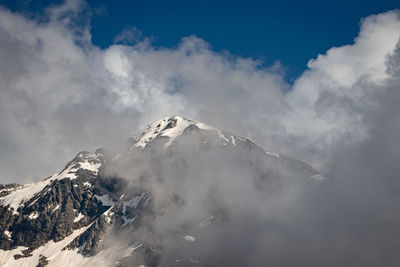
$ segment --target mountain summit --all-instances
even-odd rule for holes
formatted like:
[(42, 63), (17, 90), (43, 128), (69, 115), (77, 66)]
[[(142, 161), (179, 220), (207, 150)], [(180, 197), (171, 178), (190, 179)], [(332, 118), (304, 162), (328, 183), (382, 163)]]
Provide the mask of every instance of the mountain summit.
[[(101, 148), (94, 153), (81, 152), (58, 173), (36, 183), (24, 185), (12, 184), (0, 185), (0, 266), (91, 266), (95, 265), (110, 266), (235, 266), (238, 262), (234, 255), (230, 257), (211, 249), (234, 236), (249, 239), (260, 224), (260, 214), (274, 207), (269, 205), (286, 196), (291, 189), (301, 183), (307, 184), (322, 176), (309, 165), (282, 155), (265, 151), (248, 139), (236, 136), (207, 125), (178, 116), (170, 116), (150, 124), (138, 138), (132, 138), (126, 150), (111, 153)], [(229, 244), (237, 249), (242, 245), (236, 241)]]
[(136, 141), (135, 146), (138, 147), (145, 148), (147, 144), (152, 140), (161, 137), (169, 137), (168, 142), (165, 143), (165, 148), (169, 146), (173, 141), (185, 132), (188, 128), (190, 129), (194, 127), (202, 130), (214, 132), (221, 138), (226, 142), (231, 142), (234, 144), (235, 141), (233, 135), (231, 140), (224, 136), (221, 131), (215, 128), (202, 123), (187, 119), (183, 117), (177, 116), (169, 116), (155, 122), (147, 127), (145, 131), (140, 135)]

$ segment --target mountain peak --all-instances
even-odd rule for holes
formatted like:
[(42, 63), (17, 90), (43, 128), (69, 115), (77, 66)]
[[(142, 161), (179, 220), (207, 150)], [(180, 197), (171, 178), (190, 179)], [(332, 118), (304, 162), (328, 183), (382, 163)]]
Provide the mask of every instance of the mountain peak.
[(143, 133), (136, 139), (135, 147), (145, 148), (149, 142), (160, 136), (167, 137), (170, 139), (165, 143), (164, 147), (167, 147), (178, 137), (190, 126), (195, 126), (202, 130), (215, 131), (217, 132), (219, 136), (229, 142), (229, 140), (223, 135), (221, 131), (211, 126), (192, 120), (179, 116), (173, 115), (175, 116), (168, 116), (151, 124), (147, 126)]
[[(80, 266), (102, 262), (102, 266), (162, 266), (159, 262), (164, 255), (167, 260), (166, 266), (196, 266), (201, 261), (183, 260), (170, 256), (167, 246), (162, 240), (165, 236), (175, 244), (187, 248), (186, 242), (199, 243), (210, 238), (209, 233), (220, 233), (230, 221), (229, 215), (233, 207), (241, 206), (241, 198), (235, 196), (248, 192), (259, 194), (256, 198), (269, 194), (281, 194), (280, 188), (295, 177), (300, 179), (325, 180), (324, 176), (306, 163), (264, 150), (249, 140), (217, 129), (202, 123), (179, 116), (168, 116), (149, 125), (132, 146), (137, 148), (133, 153), (122, 151), (116, 156), (105, 149), (100, 149), (93, 153), (81, 151), (71, 160), (62, 171), (41, 181), (26, 185), (0, 185), (0, 266)], [(172, 224), (168, 218), (180, 218), (180, 213), (174, 213), (195, 202), (206, 208), (191, 216), (189, 225), (187, 219)], [(114, 233), (117, 237), (124, 236), (123, 243), (108, 247), (102, 242), (107, 238), (115, 239)], [(219, 195), (232, 196), (229, 202), (233, 206), (226, 206), (226, 201), (220, 201)], [(238, 188), (237, 194), (232, 194), (231, 187), (226, 185), (228, 181)], [(165, 235), (162, 225), (171, 224)], [(212, 266), (204, 260), (204, 266)], [(182, 265), (174, 265), (181, 260)], [(147, 145), (152, 148), (145, 151)]]

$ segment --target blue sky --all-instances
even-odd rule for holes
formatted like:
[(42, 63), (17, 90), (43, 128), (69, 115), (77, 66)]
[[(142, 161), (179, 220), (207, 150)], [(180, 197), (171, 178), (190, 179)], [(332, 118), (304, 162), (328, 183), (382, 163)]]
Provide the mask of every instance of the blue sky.
[[(91, 21), (93, 44), (106, 48), (113, 43), (116, 36), (124, 29), (130, 27), (135, 27), (140, 30), (145, 37), (152, 37), (154, 46), (173, 47), (177, 45), (183, 37), (193, 34), (209, 42), (213, 50), (219, 51), (226, 50), (235, 55), (262, 59), (267, 66), (279, 60), (285, 68), (287, 81), (291, 81), (306, 69), (308, 60), (312, 58), (334, 46), (339, 46), (352, 43), (359, 30), (360, 19), (369, 15), (379, 13), (399, 7), (398, 1), (393, 0), (377, 1), (319, 1), (315, 0), (303, 1), (282, 0), (278, 1), (189, 1), (185, 0), (173, 1), (134, 1), (88, 0), (89, 5), (96, 11)], [(43, 7), (62, 1), (22, 1), (0, 0), (0, 4), (16, 11), (34, 14), (41, 11)]]

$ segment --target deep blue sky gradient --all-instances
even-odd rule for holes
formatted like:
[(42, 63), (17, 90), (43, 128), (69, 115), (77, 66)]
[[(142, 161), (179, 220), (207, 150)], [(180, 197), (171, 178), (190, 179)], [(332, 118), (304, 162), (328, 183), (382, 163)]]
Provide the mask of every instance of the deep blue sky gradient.
[[(93, 43), (103, 48), (113, 44), (115, 38), (124, 28), (135, 27), (141, 31), (145, 37), (152, 36), (154, 46), (172, 47), (176, 46), (182, 37), (193, 34), (209, 42), (212, 48), (217, 51), (226, 50), (235, 55), (262, 59), (268, 66), (278, 59), (285, 68), (288, 81), (292, 80), (306, 68), (307, 61), (333, 46), (338, 46), (351, 43), (358, 33), (360, 18), (393, 9), (400, 8), (399, 0), (361, 1), (347, 1), (343, 0), (331, 1), (316, 0), (304, 1), (283, 0), (265, 1), (215, 1), (205, 0), (198, 1), (190, 0), (162, 1), (141, 0), (143, 1), (88, 0), (89, 6), (102, 12), (96, 12), (92, 19), (92, 29)], [(62, 1), (36, 0), (24, 1), (0, 0), (0, 4), (13, 10), (33, 14), (41, 11), (44, 6)]]

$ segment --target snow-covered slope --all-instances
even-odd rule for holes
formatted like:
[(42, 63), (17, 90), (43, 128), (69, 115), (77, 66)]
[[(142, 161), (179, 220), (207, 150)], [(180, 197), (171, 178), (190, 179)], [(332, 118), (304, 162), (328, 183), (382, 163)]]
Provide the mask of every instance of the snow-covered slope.
[(134, 148), (145, 149), (155, 143), (160, 142), (163, 144), (163, 148), (166, 149), (181, 139), (183, 139), (185, 134), (189, 132), (189, 136), (195, 131), (204, 133), (202, 141), (205, 144), (209, 142), (211, 137), (217, 137), (217, 144), (224, 146), (229, 146), (241, 151), (245, 148), (251, 148), (259, 151), (268, 157), (272, 157), (281, 162), (285, 162), (291, 165), (295, 165), (306, 172), (308, 177), (314, 180), (322, 180), (326, 179), (326, 175), (322, 174), (315, 170), (308, 164), (275, 152), (265, 150), (255, 144), (250, 140), (221, 130), (209, 125), (179, 116), (168, 116), (149, 125), (146, 128), (136, 139), (133, 145), (128, 151), (132, 151)]
[[(212, 225), (223, 226), (222, 222), (227, 222), (227, 212), (214, 200), (209, 214), (199, 214), (199, 219), (179, 225), (166, 236), (153, 227), (153, 221), (183, 207), (185, 201), (184, 194), (193, 189), (192, 194), (198, 194), (207, 183), (207, 177), (212, 176), (210, 182), (214, 185), (219, 175), (230, 177), (243, 175), (245, 180), (255, 179), (254, 183), (261, 189), (278, 186), (288, 175), (297, 174), (301, 178), (311, 177), (315, 180), (322, 180), (324, 176), (305, 163), (271, 152), (266, 152), (249, 140), (220, 130), (202, 123), (177, 116), (169, 116), (151, 124), (145, 130), (126, 150), (110, 153), (99, 150), (95, 153), (81, 152), (58, 173), (38, 182), (25, 185), (0, 185), (0, 266), (159, 266), (163, 253), (163, 239), (173, 240), (179, 244), (192, 247), (203, 240)], [(181, 254), (180, 258), (172, 259), (173, 265), (186, 266), (199, 266), (199, 260)], [(191, 176), (197, 188), (191, 185), (181, 193), (173, 191), (186, 183)], [(105, 244), (111, 235), (125, 241)], [(154, 183), (159, 183), (160, 187), (154, 188)], [(204, 184), (196, 184), (200, 180)]]
[(79, 176), (78, 172), (87, 171), (91, 172), (94, 175), (96, 175), (101, 165), (101, 161), (102, 155), (93, 153), (81, 152), (76, 156), (74, 160), (67, 164), (67, 166), (61, 172), (41, 181), (34, 183), (21, 186), (17, 185), (8, 188), (0, 189), (0, 195), (6, 195), (0, 198), (0, 204), (4, 206), (9, 206), (13, 213), (14, 214), (18, 214), (18, 209), (27, 205), (25, 204), (33, 205), (35, 201), (29, 201), (39, 197), (39, 192), (42, 192), (44, 188), (50, 189), (49, 186), (54, 180), (61, 180), (65, 178), (75, 179)]
[(183, 117), (179, 116), (169, 116), (155, 122), (147, 127), (145, 131), (138, 137), (134, 146), (136, 147), (145, 148), (147, 144), (154, 140), (158, 137), (168, 137), (168, 141), (164, 145), (164, 149), (171, 145), (173, 141), (181, 136), (187, 128), (194, 126), (202, 130), (215, 132), (224, 142), (229, 143), (235, 144), (234, 136), (230, 135), (230, 139), (224, 135), (222, 131), (211, 126), (202, 123), (187, 119)]

